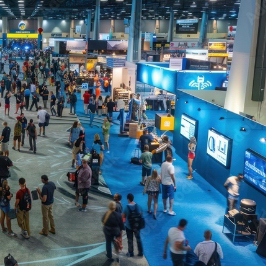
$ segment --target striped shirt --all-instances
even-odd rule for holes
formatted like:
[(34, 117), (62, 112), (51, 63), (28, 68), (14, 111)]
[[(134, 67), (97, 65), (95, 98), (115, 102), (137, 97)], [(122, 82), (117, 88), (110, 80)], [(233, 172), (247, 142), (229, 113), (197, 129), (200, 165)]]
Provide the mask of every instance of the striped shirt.
[[(211, 240), (207, 241), (204, 241), (198, 244), (195, 249), (194, 251), (197, 256), (198, 256), (199, 260), (206, 264), (207, 265), (215, 249), (215, 242)], [(217, 251), (220, 257), (220, 259), (223, 259), (223, 253), (220, 244), (217, 243)]]

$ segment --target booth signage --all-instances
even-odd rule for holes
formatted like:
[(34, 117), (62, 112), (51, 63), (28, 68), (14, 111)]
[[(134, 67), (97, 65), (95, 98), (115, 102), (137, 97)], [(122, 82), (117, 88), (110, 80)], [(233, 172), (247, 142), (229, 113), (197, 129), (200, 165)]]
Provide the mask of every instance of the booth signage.
[(82, 83), (82, 89), (88, 89), (88, 83)]
[(196, 48), (200, 45), (199, 44), (198, 42), (170, 42), (170, 49), (173, 50), (186, 50), (188, 48)]
[(76, 26), (76, 31), (74, 32), (78, 33), (81, 33), (81, 26)]
[(227, 46), (226, 42), (209, 42), (208, 45), (208, 49), (209, 53), (219, 53), (226, 52), (227, 48)]
[(188, 58), (200, 60), (208, 61), (208, 50), (202, 49), (187, 49), (186, 52), (186, 58)]
[(184, 69), (189, 70), (210, 70), (211, 68), (211, 63), (212, 62), (199, 60), (187, 59), (186, 64), (186, 68)]
[(170, 69), (182, 70), (183, 68), (182, 69), (183, 65), (183, 59), (181, 58), (170, 58)]
[(128, 48), (128, 41), (124, 41), (120, 40), (122, 41), (107, 41), (107, 50), (127, 50)]
[(66, 48), (69, 52), (69, 50), (76, 51), (82, 51), (86, 49), (86, 41), (67, 41), (67, 45)]
[(176, 23), (176, 33), (179, 34), (197, 34), (198, 30), (198, 19), (185, 19), (181, 20), (177, 20)]
[(23, 38), (36, 39), (38, 38), (38, 34), (24, 34), (26, 33), (20, 34), (12, 33), (8, 33), (7, 36), (7, 38), (16, 39)]
[(208, 56), (211, 57), (228, 57), (228, 53), (208, 53)]
[(85, 62), (85, 56), (70, 56), (69, 59), (69, 63), (75, 63), (84, 64)]
[(235, 38), (237, 26), (228, 26), (228, 38), (230, 39), (234, 39)]
[(20, 21), (18, 25), (19, 30), (22, 31), (26, 30), (26, 23), (24, 21)]
[(51, 37), (62, 37), (62, 33), (51, 33)]
[(10, 33), (15, 33), (19, 34), (23, 33), (21, 34), (26, 34), (35, 33), (35, 31), (33, 30), (22, 31), (20, 30), (10, 30)]

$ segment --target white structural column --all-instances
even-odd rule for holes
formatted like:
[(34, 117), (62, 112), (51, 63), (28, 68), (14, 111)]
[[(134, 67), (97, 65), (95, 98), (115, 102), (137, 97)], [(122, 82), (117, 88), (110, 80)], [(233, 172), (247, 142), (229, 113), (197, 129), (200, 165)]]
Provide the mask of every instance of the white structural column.
[(174, 12), (171, 8), (170, 13), (169, 25), (168, 34), (168, 40), (166, 41), (171, 42), (173, 41), (173, 36), (174, 20)]
[(43, 28), (43, 17), (38, 17), (37, 21), (38, 25), (38, 29), (41, 28)]
[(100, 0), (96, 0), (96, 5), (94, 15), (94, 25), (93, 40), (99, 40), (99, 36), (100, 22)]
[(2, 17), (2, 44), (3, 48), (7, 46), (7, 30), (8, 24), (7, 26), (8, 22), (7, 17)]
[(74, 24), (74, 20), (71, 20), (70, 29), (70, 38), (74, 38), (74, 26), (75, 28)]
[(91, 27), (91, 25), (92, 11), (90, 10), (88, 10), (88, 13), (86, 27), (86, 39), (87, 43), (90, 37)]
[(238, 18), (237, 29), (234, 45), (234, 50), (232, 64), (229, 81), (228, 88), (226, 96), (225, 104), (225, 108), (233, 112), (237, 113), (241, 112), (245, 112), (245, 104), (251, 102), (252, 89), (253, 85), (254, 71), (259, 24), (260, 14), (260, 8), (261, 0), (242, 0), (240, 6)]

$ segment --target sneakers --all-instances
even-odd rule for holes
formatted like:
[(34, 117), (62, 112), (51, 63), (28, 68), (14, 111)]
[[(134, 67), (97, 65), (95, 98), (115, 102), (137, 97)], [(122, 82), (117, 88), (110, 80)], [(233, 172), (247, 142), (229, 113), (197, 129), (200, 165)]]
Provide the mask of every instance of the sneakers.
[(25, 239), (29, 239), (30, 238), (27, 231), (22, 230), (21, 233), (21, 234)]
[(167, 213), (167, 210), (163, 210), (163, 213)]
[(188, 181), (189, 180), (192, 180), (193, 178), (193, 176), (187, 176)]
[(169, 210), (168, 214), (171, 216), (175, 216), (176, 214), (174, 211), (170, 212)]
[(4, 228), (2, 231), (2, 233), (6, 233), (7, 232), (7, 228)]
[(75, 202), (75, 206), (77, 207), (81, 207), (81, 205), (77, 202)]
[(83, 208), (80, 208), (79, 211), (82, 212), (87, 212), (87, 210)]
[(134, 253), (128, 253), (130, 252), (126, 253), (126, 256), (129, 257), (133, 257), (134, 255)]
[(8, 236), (15, 237), (17, 237), (17, 233), (16, 235), (13, 231), (9, 232), (8, 231)]

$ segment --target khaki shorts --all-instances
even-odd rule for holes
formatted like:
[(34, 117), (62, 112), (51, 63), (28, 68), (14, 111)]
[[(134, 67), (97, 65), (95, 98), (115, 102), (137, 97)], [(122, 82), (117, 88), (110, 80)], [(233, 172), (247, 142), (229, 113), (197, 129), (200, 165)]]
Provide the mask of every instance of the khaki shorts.
[(2, 145), (2, 152), (5, 152), (9, 150), (8, 148), (9, 144), (9, 142), (5, 143), (2, 142), (1, 147)]
[(109, 136), (111, 135), (107, 134), (104, 134), (104, 142), (109, 142)]

